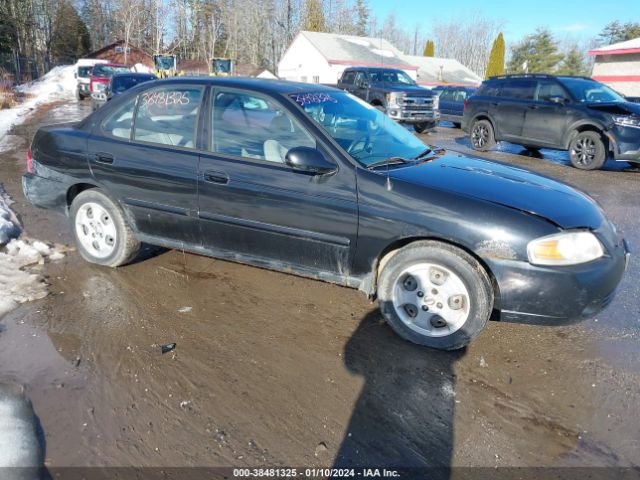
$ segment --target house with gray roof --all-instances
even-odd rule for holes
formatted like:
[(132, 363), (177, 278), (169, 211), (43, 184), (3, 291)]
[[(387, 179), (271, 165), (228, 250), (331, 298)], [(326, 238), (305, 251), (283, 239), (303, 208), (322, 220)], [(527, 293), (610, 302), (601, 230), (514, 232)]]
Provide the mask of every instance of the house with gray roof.
[(282, 79), (312, 83), (320, 83), (335, 84), (345, 68), (355, 66), (380, 66), (392, 68), (400, 68), (406, 72), (415, 80), (417, 76), (418, 67), (405, 60), (403, 53), (386, 40), (372, 37), (363, 37), (317, 32), (301, 31), (292, 42), (280, 61), (278, 65), (278, 76)]
[(301, 31), (292, 42), (278, 64), (278, 77), (288, 80), (312, 83), (336, 84), (346, 67), (382, 67), (403, 69), (412, 79), (426, 86), (445, 84), (466, 85), (478, 85), (483, 80), (455, 59), (412, 56), (406, 55), (385, 39), (318, 32)]

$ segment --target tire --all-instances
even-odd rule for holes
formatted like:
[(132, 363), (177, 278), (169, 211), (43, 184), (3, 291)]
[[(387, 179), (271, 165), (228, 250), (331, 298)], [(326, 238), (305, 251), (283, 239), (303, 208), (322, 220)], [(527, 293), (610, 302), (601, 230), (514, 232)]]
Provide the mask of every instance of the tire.
[(403, 338), (411, 342), (436, 349), (453, 350), (462, 348), (479, 335), (484, 328), (492, 312), (494, 300), (493, 288), (487, 272), (471, 255), (456, 247), (435, 241), (419, 241), (404, 247), (391, 257), (380, 272), (377, 294), (381, 313), (394, 331)]
[(434, 129), (436, 126), (436, 122), (425, 122), (421, 123), (417, 123), (413, 125), (414, 129), (417, 133), (423, 133), (430, 130)]
[(372, 104), (377, 110), (383, 112), (381, 113), (386, 113), (386, 109), (383, 105), (377, 104)]
[(81, 95), (80, 90), (77, 90), (76, 95), (78, 101), (82, 101), (84, 98), (82, 94)]
[(494, 130), (491, 124), (488, 120), (478, 120), (474, 122), (470, 131), (470, 139), (472, 147), (473, 148), (478, 151), (488, 151), (496, 145)]
[(585, 131), (577, 134), (571, 141), (569, 147), (569, 157), (573, 166), (579, 169), (586, 170), (593, 170), (600, 169), (606, 161), (607, 153), (606, 148), (601, 136), (597, 132), (591, 131)]
[(140, 243), (135, 237), (125, 220), (123, 211), (116, 203), (98, 189), (89, 189), (78, 194), (73, 201), (70, 210), (71, 228), (80, 254), (88, 262), (110, 267), (118, 267), (131, 261), (136, 255), (140, 248)]

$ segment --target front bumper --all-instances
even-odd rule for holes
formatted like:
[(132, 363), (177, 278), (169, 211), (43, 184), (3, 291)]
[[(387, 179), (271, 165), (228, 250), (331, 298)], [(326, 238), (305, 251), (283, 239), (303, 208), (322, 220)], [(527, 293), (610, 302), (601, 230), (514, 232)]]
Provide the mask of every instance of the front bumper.
[(640, 162), (640, 127), (624, 126), (616, 125), (606, 132), (606, 134), (609, 139), (614, 159), (618, 160), (636, 162)]
[(406, 123), (417, 123), (438, 121), (440, 117), (439, 110), (427, 109), (420, 110), (416, 109), (409, 109), (402, 107), (389, 106), (386, 110), (387, 115), (391, 118), (399, 122)]
[(607, 255), (597, 260), (580, 265), (561, 267), (534, 266), (527, 262), (510, 260), (493, 260), (487, 261), (491, 270), (495, 275), (499, 290), (499, 300), (500, 320), (515, 322), (552, 325), (571, 323), (591, 318), (603, 309), (613, 300), (616, 289), (624, 274), (630, 255), (628, 245), (624, 239), (618, 237), (614, 242), (606, 246)]

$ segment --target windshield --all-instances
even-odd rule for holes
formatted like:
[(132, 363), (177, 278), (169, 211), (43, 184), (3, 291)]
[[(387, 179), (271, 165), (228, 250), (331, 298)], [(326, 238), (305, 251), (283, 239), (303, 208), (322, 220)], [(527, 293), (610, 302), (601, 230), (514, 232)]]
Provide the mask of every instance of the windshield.
[(114, 77), (112, 83), (112, 88), (113, 92), (119, 93), (129, 89), (140, 83), (152, 80), (157, 77), (151, 75), (145, 76), (139, 75), (141, 76), (130, 76)]
[(399, 157), (410, 161), (425, 151), (426, 145), (410, 132), (377, 109), (349, 93), (337, 91), (329, 93), (304, 93), (292, 94), (291, 98), (302, 107), (309, 116), (319, 125), (358, 162), (365, 167), (392, 157)]
[(96, 65), (93, 69), (93, 75), (100, 77), (111, 77), (116, 73), (127, 72), (131, 70), (127, 67), (123, 67), (125, 66), (120, 67), (104, 65)]
[(578, 102), (587, 103), (596, 103), (625, 102), (624, 98), (619, 94), (605, 85), (590, 79), (574, 78), (562, 78), (562, 82)]
[(78, 68), (78, 77), (83, 78), (88, 78), (91, 74), (91, 72), (93, 68), (92, 66), (84, 66)]
[(388, 70), (373, 70), (369, 71), (370, 78), (372, 83), (387, 83), (392, 84), (415, 85), (415, 82), (404, 72), (400, 70)]

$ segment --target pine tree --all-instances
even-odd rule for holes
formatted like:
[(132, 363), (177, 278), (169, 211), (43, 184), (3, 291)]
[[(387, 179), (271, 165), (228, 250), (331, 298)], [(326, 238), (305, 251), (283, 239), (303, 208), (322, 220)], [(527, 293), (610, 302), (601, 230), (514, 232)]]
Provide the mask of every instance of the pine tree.
[(356, 0), (354, 8), (356, 15), (356, 35), (363, 36), (367, 35), (367, 26), (370, 12), (367, 0)]
[(91, 44), (90, 35), (87, 27), (74, 7), (69, 0), (60, 0), (57, 8), (53, 25), (53, 31), (51, 49), (53, 59), (55, 63), (72, 63), (83, 56), (90, 51)]
[(321, 32), (325, 31), (325, 21), (323, 7), (321, 0), (306, 0), (304, 12), (305, 23), (303, 29), (308, 31)]
[(598, 42), (602, 45), (608, 45), (640, 37), (640, 23), (632, 22), (627, 22), (623, 25), (618, 21), (613, 21), (606, 25), (602, 31), (598, 36)]
[(428, 39), (424, 47), (423, 56), (428, 57), (434, 57), (435, 53), (435, 45), (433, 41)]
[(502, 75), (505, 73), (505, 44), (502, 32), (500, 32), (494, 41), (491, 50), (488, 65), (486, 71), (485, 78)]
[(558, 52), (558, 46), (551, 33), (546, 28), (540, 28), (535, 33), (524, 38), (522, 41), (512, 48), (512, 55), (507, 67), (509, 73), (529, 73), (554, 73), (559, 63), (563, 58), (562, 54)]
[(557, 71), (558, 74), (566, 75), (585, 76), (589, 74), (583, 53), (575, 45), (566, 53), (565, 57)]

